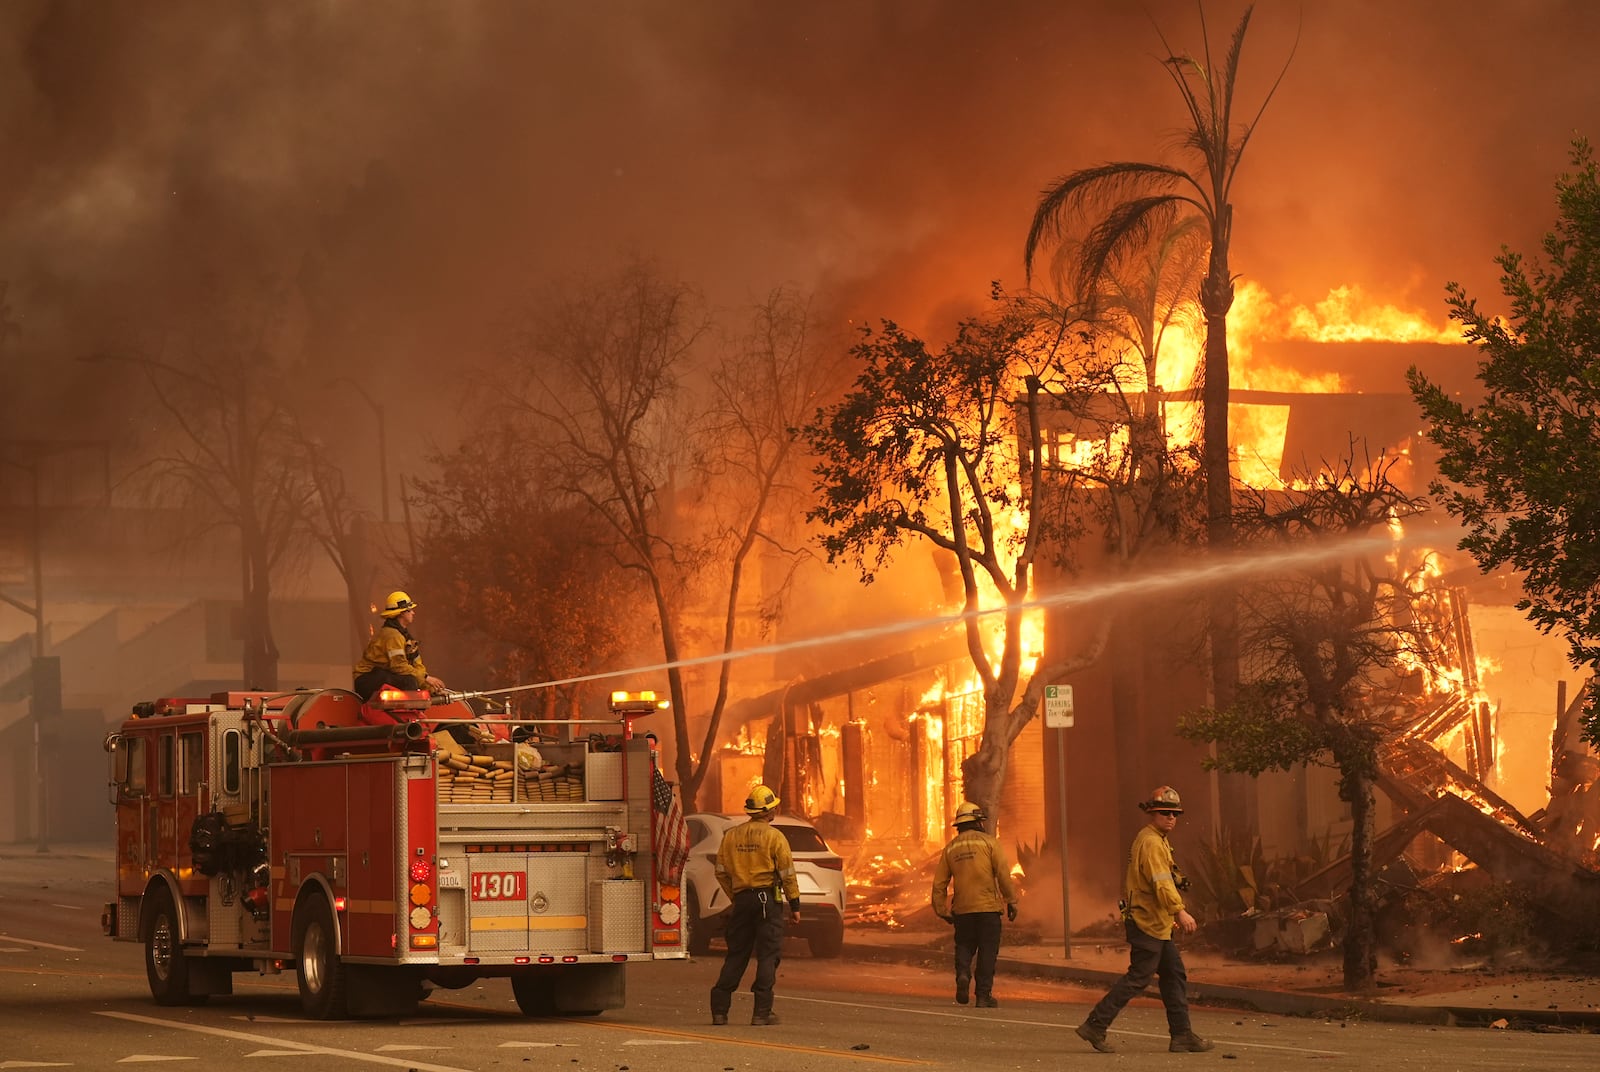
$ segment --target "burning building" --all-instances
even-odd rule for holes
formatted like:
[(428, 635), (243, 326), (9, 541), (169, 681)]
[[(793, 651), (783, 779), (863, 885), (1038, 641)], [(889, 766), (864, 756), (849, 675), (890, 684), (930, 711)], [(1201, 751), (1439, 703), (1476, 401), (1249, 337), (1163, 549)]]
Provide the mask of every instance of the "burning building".
[[(1141, 817), (1130, 806), (1152, 784), (1182, 784), (1190, 815), (1179, 840), (1227, 839), (1219, 801), (1227, 791), (1246, 794), (1254, 835), (1269, 858), (1305, 854), (1309, 844), (1337, 847), (1349, 837), (1351, 818), (1331, 772), (1313, 766), (1251, 780), (1203, 772), (1204, 749), (1175, 735), (1177, 716), (1207, 703), (1201, 606), (1183, 594), (1139, 595), (1134, 585), (1121, 588), (1115, 604), (1080, 604), (1041, 611), (1030, 658), (1085, 649), (1111, 615), (1104, 654), (1093, 666), (1059, 683), (1074, 688), (1077, 714), (1071, 729), (1045, 729), (1036, 718), (1015, 742), (997, 825), (1015, 852), (1038, 865), (1031, 892), (1052, 895), (1064, 824), (1071, 918), (1077, 926), (1104, 915), (1116, 901), (1122, 853)], [(1508, 875), (1502, 835), (1547, 847), (1544, 873), (1593, 857), (1593, 759), (1570, 732), (1556, 737), (1559, 802), (1544, 803), (1553, 733), (1569, 673), (1560, 643), (1538, 635), (1514, 610), (1515, 586), (1504, 577), (1482, 577), (1468, 558), (1453, 551), (1459, 533), (1437, 512), (1407, 522), (1406, 541), (1434, 549), (1426, 576), (1438, 666), (1415, 669), (1414, 700), (1390, 719), (1377, 817), (1381, 852), (1394, 856), (1406, 850), (1436, 867), (1472, 864)], [(946, 838), (948, 815), (962, 798), (961, 761), (976, 749), (983, 727), (983, 703), (961, 639), (901, 635), (897, 649), (826, 668), (790, 666), (787, 683), (737, 704), (730, 714), (740, 740), (723, 751), (701, 805), (733, 809), (753, 779), (776, 784), (839, 840), (868, 845), (857, 860), (895, 858), (914, 871), (907, 885), (922, 887), (916, 861)], [(1413, 364), (1454, 393), (1474, 392), (1475, 352), (1423, 319), (1391, 308), (1355, 309), (1347, 292), (1312, 310), (1280, 308), (1247, 287), (1241, 306), (1233, 410), (1239, 478), (1254, 486), (1289, 488), (1332, 460), (1353, 455), (1401, 459), (1394, 476), (1408, 494), (1423, 495), (1437, 473), (1403, 374)], [(1074, 413), (1047, 430), (1047, 450), (1069, 452), (1083, 439), (1112, 440), (1114, 431)], [(1174, 389), (1139, 401), (1174, 427), (1193, 420), (1193, 393)], [(1040, 596), (1097, 580), (1092, 562), (1079, 575), (1040, 570)], [(1335, 891), (1341, 864), (1336, 859), (1302, 893)], [(1480, 618), (1493, 641), (1481, 644)]]

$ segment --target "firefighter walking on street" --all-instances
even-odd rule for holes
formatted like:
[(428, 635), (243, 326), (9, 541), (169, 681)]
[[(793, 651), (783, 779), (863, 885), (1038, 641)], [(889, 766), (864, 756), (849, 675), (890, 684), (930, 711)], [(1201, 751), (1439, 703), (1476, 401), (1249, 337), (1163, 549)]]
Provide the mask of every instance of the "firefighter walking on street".
[(758, 963), (752, 988), (754, 1004), (752, 1026), (774, 1025), (780, 1021), (773, 1011), (773, 992), (786, 926), (785, 916), (798, 923), (800, 916), (799, 888), (789, 843), (772, 825), (780, 800), (769, 787), (757, 784), (744, 802), (749, 821), (730, 828), (722, 837), (715, 865), (716, 880), (732, 903), (726, 930), (727, 951), (723, 967), (710, 995), (713, 1026), (726, 1024), (733, 992), (739, 987), (753, 951)]
[(1130, 967), (1095, 1006), (1075, 1032), (1098, 1052), (1115, 1052), (1106, 1037), (1108, 1028), (1127, 1003), (1147, 987), (1152, 977), (1159, 974), (1159, 988), (1168, 1021), (1171, 1052), (1204, 1052), (1213, 1049), (1213, 1042), (1194, 1034), (1189, 1014), (1186, 971), (1173, 931), (1189, 934), (1197, 930), (1197, 922), (1186, 909), (1181, 892), (1188, 884), (1175, 864), (1169, 837), (1183, 811), (1179, 794), (1171, 786), (1161, 786), (1137, 806), (1149, 816), (1147, 824), (1137, 833), (1130, 850), (1123, 906), (1125, 927), (1130, 947)]
[(1002, 930), (1001, 910), (1010, 922), (1016, 919), (1018, 895), (1011, 867), (997, 838), (983, 831), (986, 816), (979, 806), (967, 801), (958, 807), (952, 824), (959, 832), (944, 848), (937, 863), (931, 897), (933, 911), (955, 927), (955, 999), (960, 1004), (967, 1004), (976, 961), (976, 1007), (997, 1008), (992, 989)]

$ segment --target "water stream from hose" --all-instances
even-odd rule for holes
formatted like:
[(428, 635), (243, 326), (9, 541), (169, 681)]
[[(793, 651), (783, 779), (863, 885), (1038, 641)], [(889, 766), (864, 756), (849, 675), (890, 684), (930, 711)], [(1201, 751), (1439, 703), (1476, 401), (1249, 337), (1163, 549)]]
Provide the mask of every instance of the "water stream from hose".
[[(1316, 543), (1275, 552), (1235, 556), (1180, 568), (1094, 583), (1024, 601), (1014, 608), (1021, 611), (1081, 605), (1193, 588), (1309, 566), (1335, 558), (1372, 553), (1389, 553), (1408, 541), (1406, 536), (1385, 532)], [(632, 677), (810, 649), (834, 646), (914, 632), (935, 630), (974, 619), (1003, 614), (1012, 608), (1001, 606), (901, 621), (728, 652), (465, 694), (487, 697), (625, 677)]]

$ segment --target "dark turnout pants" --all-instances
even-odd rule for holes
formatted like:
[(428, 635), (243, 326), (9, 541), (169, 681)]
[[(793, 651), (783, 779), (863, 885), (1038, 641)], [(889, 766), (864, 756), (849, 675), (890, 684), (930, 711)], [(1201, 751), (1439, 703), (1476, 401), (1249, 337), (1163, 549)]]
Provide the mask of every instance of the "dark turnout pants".
[(772, 1013), (774, 985), (786, 926), (786, 903), (772, 890), (742, 890), (735, 893), (725, 935), (727, 952), (720, 974), (711, 991), (711, 1010), (714, 1015), (728, 1015), (733, 992), (739, 987), (753, 951), (758, 962), (751, 990), (754, 1000), (753, 1015), (760, 1016)]
[(426, 682), (421, 682), (414, 676), (396, 672), (386, 667), (378, 667), (353, 677), (353, 690), (363, 702), (368, 701), (387, 685), (406, 691), (419, 691), (426, 688)]
[(958, 990), (965, 994), (968, 980), (975, 978), (977, 997), (983, 998), (991, 995), (1002, 930), (1001, 912), (954, 913), (955, 943), (955, 973)]
[(1159, 990), (1166, 1012), (1170, 1035), (1179, 1036), (1191, 1031), (1186, 985), (1186, 971), (1176, 941), (1153, 938), (1130, 921), (1125, 924), (1130, 945), (1130, 965), (1124, 976), (1117, 981), (1091, 1011), (1084, 1023), (1104, 1033), (1129, 1001), (1145, 989), (1155, 974), (1160, 976)]

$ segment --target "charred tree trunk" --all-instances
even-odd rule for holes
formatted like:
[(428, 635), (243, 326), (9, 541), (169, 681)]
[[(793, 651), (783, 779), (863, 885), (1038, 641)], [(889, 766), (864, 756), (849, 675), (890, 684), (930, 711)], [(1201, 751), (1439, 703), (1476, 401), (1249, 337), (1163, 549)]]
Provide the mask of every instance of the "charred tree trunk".
[(963, 795), (966, 800), (978, 804), (991, 819), (989, 833), (995, 833), (1002, 791), (1005, 783), (1010, 749), (1008, 734), (1001, 729), (1007, 725), (1011, 697), (992, 685), (985, 692), (985, 730), (978, 750), (962, 762)]
[(242, 664), (243, 682), (248, 689), (275, 690), (279, 687), (278, 674), (279, 653), (273, 637), (270, 616), (269, 556), (264, 535), (247, 528), (241, 531), (243, 580), (242, 593)]
[[(1214, 225), (1207, 276), (1201, 287), (1201, 302), (1207, 324), (1202, 387), (1203, 412), (1203, 460), (1206, 492), (1208, 545), (1212, 556), (1227, 556), (1234, 548), (1229, 429), (1230, 376), (1226, 321), (1235, 295), (1228, 265), (1228, 232), (1231, 227), (1231, 210)], [(1209, 645), (1213, 708), (1221, 711), (1232, 707), (1237, 696), (1239, 655), (1236, 595), (1233, 585), (1223, 582), (1212, 587), (1208, 597)], [(1258, 827), (1254, 779), (1244, 775), (1223, 773), (1219, 778), (1219, 813), (1224, 829), (1234, 837), (1247, 837)]]
[(1340, 795), (1351, 804), (1352, 816), (1349, 901), (1349, 917), (1343, 956), (1344, 984), (1346, 991), (1363, 991), (1371, 989), (1375, 983), (1377, 956), (1376, 909), (1372, 886), (1375, 799), (1373, 770), (1376, 759), (1370, 755), (1363, 757), (1339, 757), (1342, 772)]
[[(1144, 612), (1141, 604), (1110, 611), (1116, 615), (1111, 632), (1111, 697), (1117, 783), (1113, 795), (1118, 800), (1144, 799), (1134, 795), (1148, 792), (1145, 782), (1150, 780), (1143, 764), (1149, 752), (1144, 746), (1142, 693), (1144, 663), (1136, 618)], [(1128, 809), (1118, 809), (1120, 820), (1119, 844), (1131, 844), (1142, 819), (1141, 814)]]

